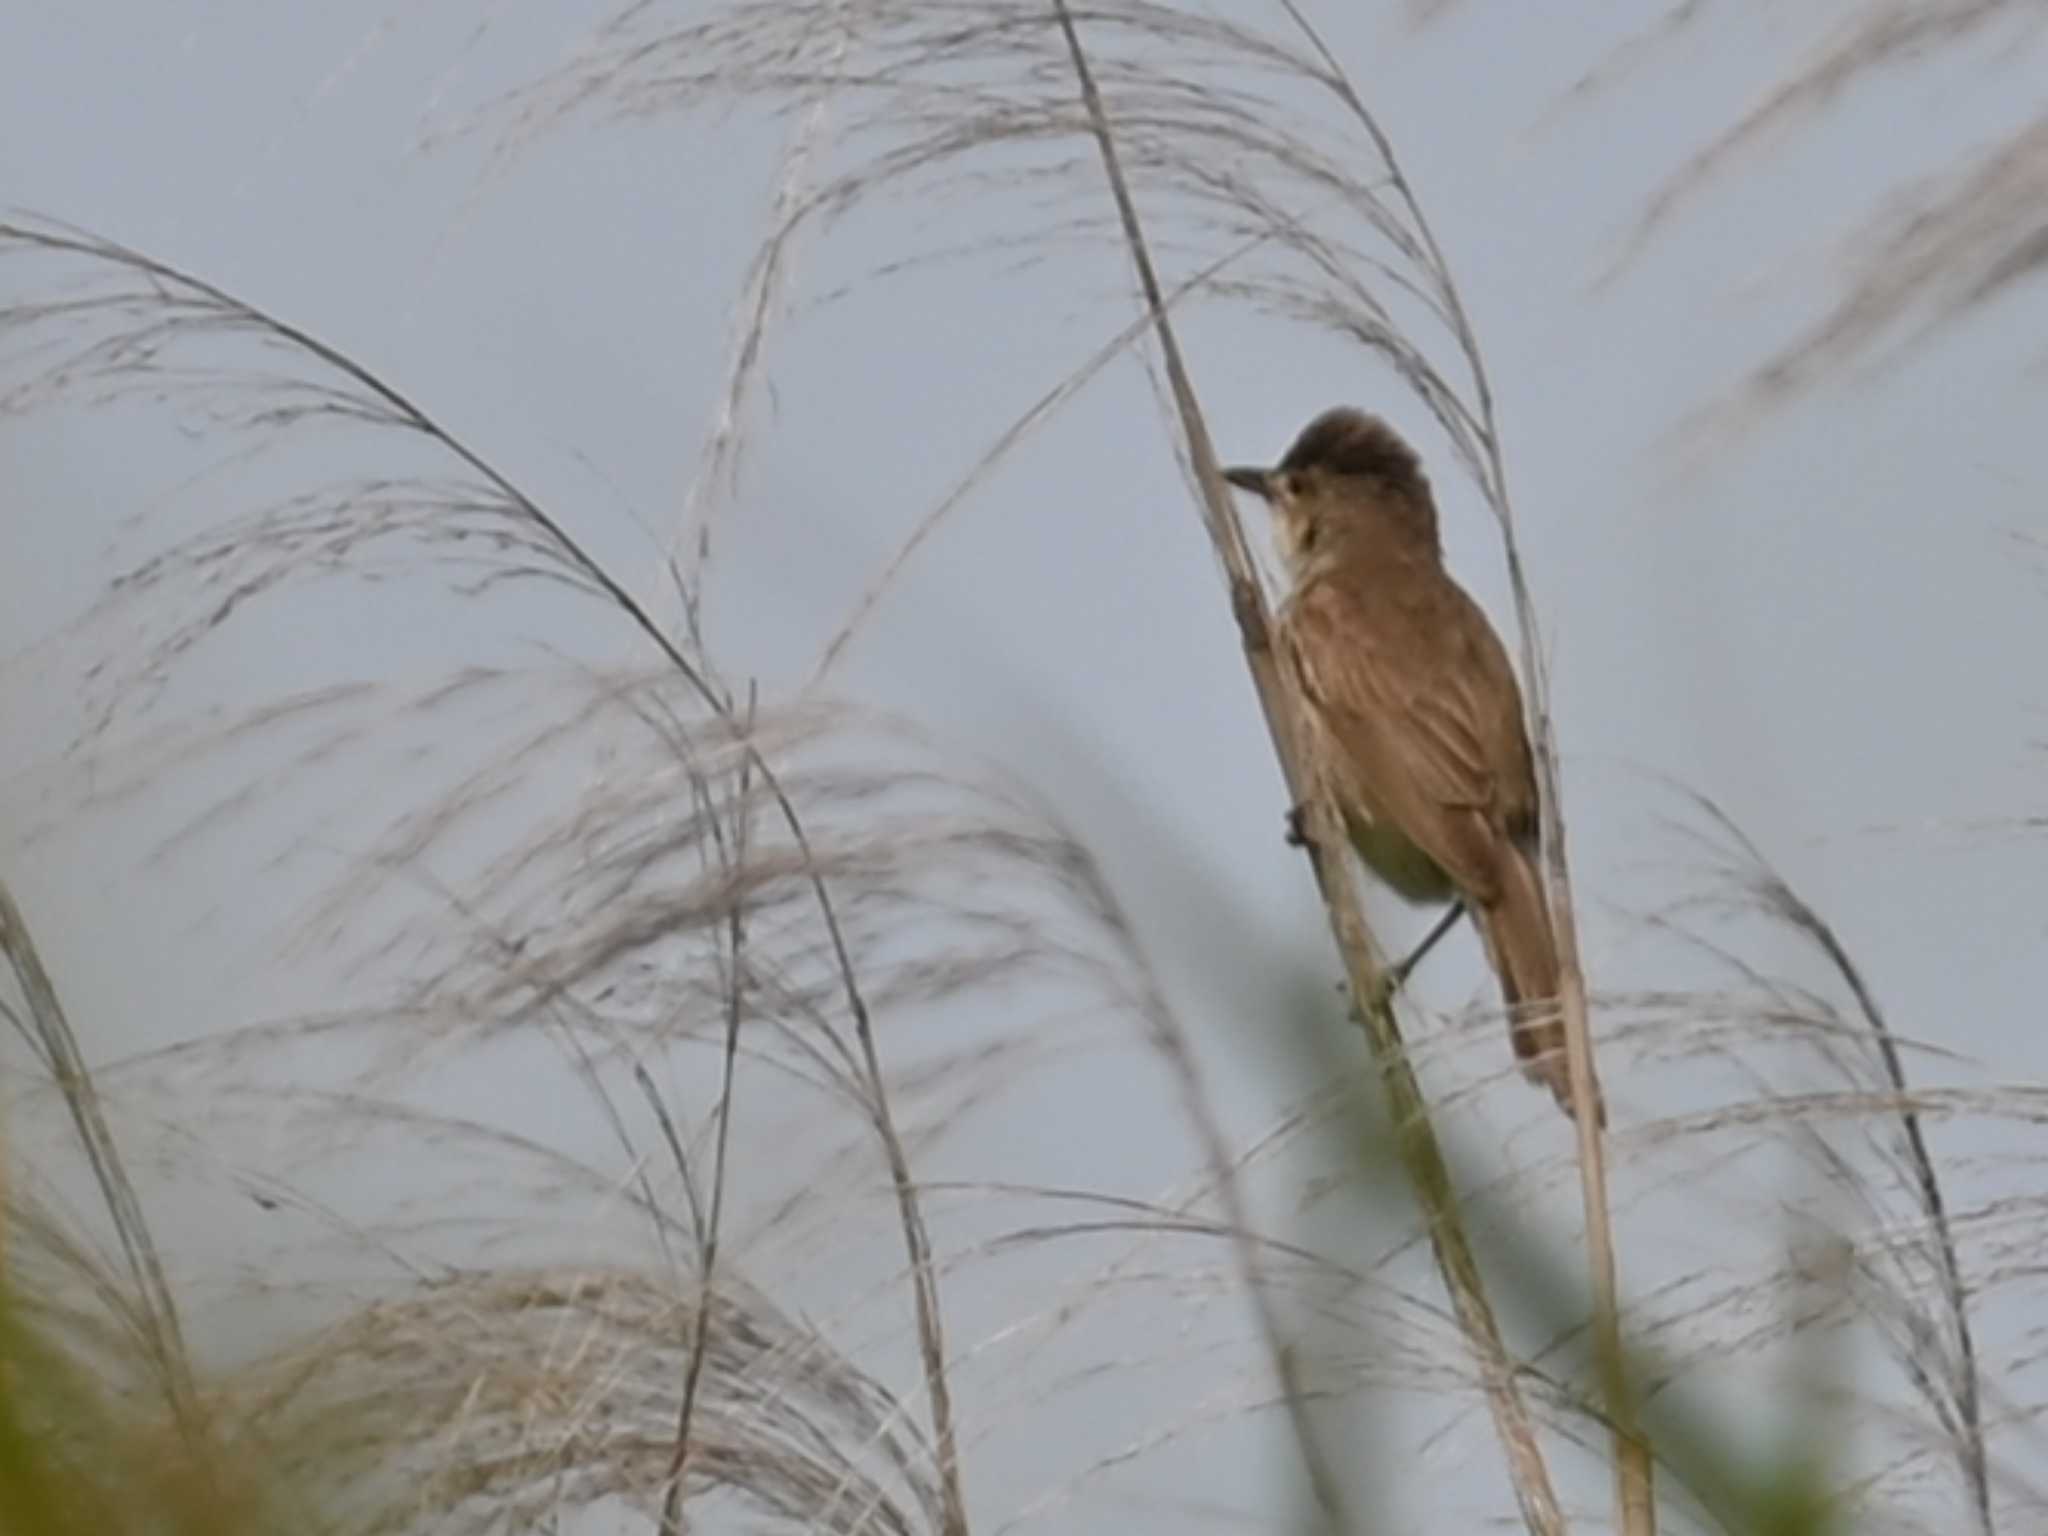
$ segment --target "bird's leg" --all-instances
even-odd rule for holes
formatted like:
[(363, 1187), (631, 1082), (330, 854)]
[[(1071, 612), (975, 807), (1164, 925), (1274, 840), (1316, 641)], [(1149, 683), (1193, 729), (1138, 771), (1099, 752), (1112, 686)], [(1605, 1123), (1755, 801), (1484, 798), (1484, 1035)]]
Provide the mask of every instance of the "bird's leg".
[(1406, 957), (1391, 969), (1395, 990), (1400, 989), (1413, 971), (1436, 945), (1466, 914), (1466, 905), (1462, 899), (1456, 899), (1431, 930)]
[(1375, 1003), (1384, 1005), (1400, 992), (1411, 974), (1428, 954), (1467, 912), (1463, 899), (1457, 899), (1411, 952), (1399, 962), (1382, 972), (1376, 992)]

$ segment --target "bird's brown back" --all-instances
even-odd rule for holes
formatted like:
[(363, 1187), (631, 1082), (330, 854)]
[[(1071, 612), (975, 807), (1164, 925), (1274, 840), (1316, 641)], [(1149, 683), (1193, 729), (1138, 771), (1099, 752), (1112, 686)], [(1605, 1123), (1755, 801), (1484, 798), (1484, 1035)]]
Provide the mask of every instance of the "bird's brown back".
[(1457, 885), (1483, 904), (1498, 886), (1499, 840), (1527, 843), (1536, 831), (1536, 785), (1518, 686), (1505, 650), (1481, 609), (1442, 567), (1431, 516), (1426, 526), (1396, 488), (1359, 482), (1349, 498), (1334, 498), (1316, 515), (1309, 556), (1281, 619), (1282, 633), (1319, 723), (1334, 736), (1336, 768), (1354, 780), (1351, 789), (1435, 859)]
[[(1505, 649), (1483, 612), (1443, 567), (1433, 497), (1413, 451), (1384, 421), (1341, 407), (1311, 422), (1275, 471), (1245, 471), (1237, 481), (1266, 495), (1296, 580), (1278, 623), (1282, 648), (1300, 683), (1310, 724), (1322, 739), (1315, 756), (1332, 778), (1362, 857), (1406, 896), (1442, 899), (1455, 887), (1469, 905), (1508, 1005), (1512, 1043), (1527, 1072), (1549, 1088), (1570, 1114), (1573, 1101), (1559, 1004), (1561, 960), (1537, 863), (1538, 791), (1519, 687)], [(1416, 878), (1412, 866), (1434, 863), (1442, 879)], [(1387, 847), (1411, 849), (1419, 858), (1388, 857)]]

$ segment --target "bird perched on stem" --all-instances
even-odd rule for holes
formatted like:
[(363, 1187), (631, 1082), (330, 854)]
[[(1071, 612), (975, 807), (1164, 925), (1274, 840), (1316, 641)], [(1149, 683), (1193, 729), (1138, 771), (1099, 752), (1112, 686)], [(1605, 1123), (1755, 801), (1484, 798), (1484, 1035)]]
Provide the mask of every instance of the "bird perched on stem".
[(1464, 909), (1474, 917), (1507, 1005), (1513, 1046), (1525, 1070), (1571, 1112), (1569, 1077), (1559, 1005), (1560, 960), (1537, 861), (1539, 798), (1520, 691), (1506, 651), (1480, 608), (1443, 568), (1434, 497), (1415, 453), (1387, 423), (1356, 410), (1338, 407), (1314, 419), (1275, 468), (1230, 468), (1225, 480), (1267, 500), (1293, 584), (1277, 620), (1277, 644), (1298, 683), (1323, 768), (1359, 855), (1379, 877), (1410, 902), (1459, 902), (1417, 950), (1390, 974), (1395, 986)]

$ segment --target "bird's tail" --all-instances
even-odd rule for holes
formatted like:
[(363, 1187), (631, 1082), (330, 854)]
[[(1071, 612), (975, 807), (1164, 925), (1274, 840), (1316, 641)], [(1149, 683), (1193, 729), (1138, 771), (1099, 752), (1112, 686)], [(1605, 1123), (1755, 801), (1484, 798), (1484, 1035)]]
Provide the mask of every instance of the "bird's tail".
[[(1508, 1009), (1513, 1047), (1527, 1077), (1550, 1090), (1567, 1115), (1573, 1110), (1561, 1001), (1560, 962), (1553, 928), (1534, 857), (1517, 845), (1503, 861), (1500, 899), (1475, 913)], [(1605, 1126), (1605, 1112), (1596, 1090), (1596, 1108), (1600, 1124)]]

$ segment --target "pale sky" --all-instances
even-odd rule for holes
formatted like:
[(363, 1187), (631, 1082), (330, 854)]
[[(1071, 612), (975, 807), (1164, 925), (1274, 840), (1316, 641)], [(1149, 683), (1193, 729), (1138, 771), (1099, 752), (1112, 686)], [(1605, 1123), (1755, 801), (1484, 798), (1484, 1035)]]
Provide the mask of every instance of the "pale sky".
[[(2048, 1076), (2037, 979), (2048, 893), (2038, 844), (2004, 824), (2042, 811), (2042, 633), (2048, 610), (2035, 451), (2044, 294), (2038, 286), (1821, 389), (1690, 458), (1684, 432), (1826, 299), (1861, 223), (1903, 185), (1981, 147), (2032, 110), (2044, 60), (1962, 57), (1868, 86), (1708, 187), (1632, 263), (1613, 269), (1650, 194), (1852, 6), (1816, 6), (1808, 29), (1734, 3), (1601, 94), (1570, 91), (1629, 31), (1619, 8), (1463, 7), (1425, 31), (1330, 5), (1329, 41), (1389, 130), (1462, 286), (1492, 372), (1525, 554), (1549, 648), (1586, 961), (1596, 989), (1697, 985), (1704, 964), (1629, 920), (1699, 887), (1664, 819), (1684, 811), (1668, 780), (1713, 798), (1839, 930), (1902, 1032), (1959, 1056), (1929, 1077), (2031, 1083)], [(587, 33), (570, 8), (438, 7), (416, 13), (193, 0), (99, 5), (18, 0), (0, 9), (0, 207), (70, 221), (176, 264), (305, 327), (371, 365), (552, 504), (637, 593), (651, 594), (721, 387), (736, 295), (769, 203), (784, 131), (750, 111), (563, 126), (500, 162), (487, 132), (422, 148), (505, 89), (560, 66)], [(1284, 798), (1205, 543), (1144, 370), (1123, 358), (951, 516), (853, 645), (834, 690), (916, 719), (952, 760), (999, 762), (1098, 855), (1190, 1029), (1233, 1134), (1250, 1141), (1285, 1112), (1291, 1045), (1260, 1025), (1301, 978), (1337, 978), (1301, 856), (1281, 844)], [(880, 280), (876, 268), (975, 230), (973, 203), (868, 209), (798, 249), (792, 315), (774, 331), (735, 499), (718, 512), (713, 638), (727, 675), (788, 691), (915, 523), (1009, 422), (1127, 321), (1130, 283), (1119, 251), (1067, 241), (1032, 263), (983, 254)], [(148, 850), (195, 805), (190, 788), (31, 832), (61, 805), (76, 653), (38, 647), (150, 538), (124, 524), (153, 507), (196, 527), (210, 503), (183, 485), (205, 455), (145, 411), (0, 419), (8, 485), (0, 582), (0, 869), (34, 922), (89, 1054), (100, 1060), (327, 1001), (332, 975), (268, 960), (271, 922), (319, 873), (266, 874), (265, 820), (167, 859)], [(1102, 1257), (1057, 1250), (961, 1287), (954, 1338), (980, 1355), (963, 1392), (977, 1528), (997, 1530), (1089, 1462), (1182, 1416), (1220, 1418), (1030, 1520), (1044, 1530), (1166, 1529), (1193, 1507), (1271, 1508), (1272, 1470), (1230, 1403), (1259, 1389), (1243, 1334), (1166, 1286), (1137, 1309), (1161, 1338), (1232, 1339), (1244, 1363), (1187, 1385), (1048, 1385), (1007, 1434), (1004, 1329)], [(1418, 407), (1358, 351), (1253, 318), (1193, 313), (1183, 339), (1222, 455), (1272, 459), (1315, 411), (1341, 401), (1384, 412), (1417, 437), (1439, 489), (1450, 565), (1512, 635), (1495, 528)], [(954, 1135), (937, 1176), (1080, 1185), (1165, 1198), (1198, 1164), (1149, 1053), (1123, 1038)], [(310, 602), (202, 660), (188, 702), (233, 709), (338, 674), (403, 679), (477, 649), (440, 608), (377, 591)], [(1528, 1159), (1563, 1156), (1567, 1135), (1536, 1093), (1504, 1084), (1473, 1115), (1474, 1144)], [(1609, 1074), (1625, 1180), (1629, 1126), (1692, 1101), (1682, 1059)], [(1434, 1010), (1492, 1001), (1477, 945), (1458, 936), (1417, 982)], [(1628, 1257), (1636, 1281), (1689, 1271), (1687, 1219), (1665, 1209)], [(1937, 1156), (1971, 1162), (2012, 1148), (2010, 1131), (1959, 1120), (1935, 1125)], [(530, 1082), (479, 1093), (544, 1140), (555, 1113)], [(1474, 1034), (1445, 1071), (1502, 1070), (1506, 1040)], [(548, 661), (561, 629), (540, 620), (493, 659)], [(2029, 1189), (2010, 1168), (1983, 1173), (1960, 1206)], [(1769, 1224), (1773, 1197), (1754, 1183), (1712, 1197)], [(625, 628), (581, 641), (585, 660), (637, 658)], [(2018, 1348), (2020, 1314), (1987, 1322), (1994, 1357)], [(1476, 1414), (1438, 1464), (1488, 1446)], [(1390, 944), (1425, 920), (1384, 904)], [(1742, 953), (1768, 969), (1792, 951), (1762, 940)], [(0, 299), (18, 298), (27, 269), (0, 268)], [(814, 1310), (830, 1283), (790, 1276)]]

